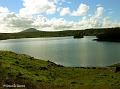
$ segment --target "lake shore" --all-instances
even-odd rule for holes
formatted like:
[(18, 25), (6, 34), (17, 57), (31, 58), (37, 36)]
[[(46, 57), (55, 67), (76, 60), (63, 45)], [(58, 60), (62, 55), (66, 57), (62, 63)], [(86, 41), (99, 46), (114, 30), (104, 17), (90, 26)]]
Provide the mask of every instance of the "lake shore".
[(120, 73), (118, 72), (113, 71), (114, 67), (119, 65), (115, 65), (108, 67), (67, 67), (53, 63), (54, 62), (39, 60), (24, 54), (17, 54), (13, 52), (7, 51), (0, 51), (0, 89), (4, 89), (7, 85), (13, 85), (17, 88), (14, 89), (18, 89), (17, 86), (17, 85), (21, 85), (22, 88), (18, 88), (21, 89), (119, 89), (120, 87), (120, 81), (119, 83), (120, 77)]
[(114, 39), (94, 39), (94, 41), (98, 41), (105, 42), (120, 42), (120, 40)]
[(99, 34), (95, 37), (99, 38), (95, 40), (100, 41), (114, 42), (120, 42), (120, 28), (113, 28), (115, 29), (107, 30), (103, 33), (101, 34)]

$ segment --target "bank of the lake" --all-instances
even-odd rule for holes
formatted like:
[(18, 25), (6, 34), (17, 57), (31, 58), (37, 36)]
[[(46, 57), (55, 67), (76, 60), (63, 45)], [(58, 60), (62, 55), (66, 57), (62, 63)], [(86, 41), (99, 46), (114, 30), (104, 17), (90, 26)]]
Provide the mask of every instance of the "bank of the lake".
[(0, 33), (0, 40), (14, 39), (25, 38), (38, 38), (42, 37), (40, 38), (49, 37), (59, 37), (74, 36), (76, 38), (80, 38), (84, 36), (94, 36), (98, 34), (102, 33), (108, 28), (104, 29), (106, 28), (102, 29), (103, 28), (99, 29), (92, 29), (78, 30), (71, 30), (57, 31), (40, 31), (34, 28), (31, 28), (27, 29), (21, 32), (15, 33)]
[(120, 42), (120, 28), (114, 28), (110, 30), (107, 30), (103, 33), (102, 34), (98, 34), (97, 37), (99, 39), (95, 39), (98, 41), (102, 41), (115, 42)]
[[(45, 61), (36, 59), (27, 55), (21, 54), (17, 54), (13, 52), (7, 51), (0, 51), (0, 89), (5, 89), (5, 85), (17, 85), (17, 84), (26, 86), (24, 87), (26, 88), (19, 88), (20, 89), (120, 89), (120, 73), (118, 72), (112, 71), (112, 67), (65, 67), (54, 63), (49, 61)], [(19, 89), (17, 88), (15, 88), (15, 89)]]

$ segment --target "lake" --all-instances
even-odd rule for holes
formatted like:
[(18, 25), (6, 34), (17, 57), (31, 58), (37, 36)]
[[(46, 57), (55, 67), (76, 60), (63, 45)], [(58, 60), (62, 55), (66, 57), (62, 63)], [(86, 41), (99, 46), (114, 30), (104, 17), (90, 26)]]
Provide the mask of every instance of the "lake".
[(82, 66), (107, 66), (115, 63), (119, 63), (120, 61), (120, 43), (112, 42), (100, 42), (94, 41), (92, 40), (96, 38), (93, 36), (85, 36), (84, 38), (78, 39), (73, 39), (73, 37), (62, 37), (44, 38), (29, 38), (19, 39), (1, 40), (0, 43), (0, 50), (6, 50), (16, 52), (16, 53), (27, 54), (36, 58), (38, 58), (44, 60), (49, 60), (58, 64), (60, 64), (66, 66), (75, 66), (73, 67)]

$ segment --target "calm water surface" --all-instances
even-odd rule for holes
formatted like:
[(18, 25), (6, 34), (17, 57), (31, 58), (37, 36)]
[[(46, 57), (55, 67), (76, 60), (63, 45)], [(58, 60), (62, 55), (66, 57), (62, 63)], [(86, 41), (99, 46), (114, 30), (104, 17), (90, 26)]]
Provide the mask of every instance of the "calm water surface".
[(120, 43), (110, 42), (101, 42), (91, 41), (96, 38), (92, 36), (86, 36), (85, 38), (79, 39), (73, 39), (73, 37), (63, 37), (45, 38), (30, 38), (20, 39), (4, 40), (0, 41), (0, 50), (6, 50), (13, 51), (17, 53), (27, 54), (32, 56), (36, 58), (39, 58), (45, 60), (49, 60), (62, 65), (67, 66), (107, 66), (116, 63), (120, 62)]

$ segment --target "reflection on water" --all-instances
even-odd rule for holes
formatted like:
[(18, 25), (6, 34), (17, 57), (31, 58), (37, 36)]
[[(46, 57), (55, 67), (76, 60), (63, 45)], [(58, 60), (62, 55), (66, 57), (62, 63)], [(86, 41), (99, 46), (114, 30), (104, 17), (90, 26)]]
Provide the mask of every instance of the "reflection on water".
[(13, 51), (18, 53), (27, 54), (35, 57), (38, 58), (46, 60), (50, 60), (56, 63), (61, 64), (67, 66), (105, 66), (120, 62), (120, 43), (108, 42), (101, 42), (91, 41), (96, 37), (91, 36), (90, 38), (90, 36), (80, 39), (74, 39), (71, 37), (65, 37), (43, 38), (32, 38), (8, 40), (4, 40), (0, 41), (0, 49), (3, 50), (8, 50)]

